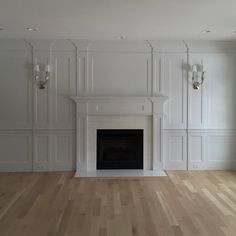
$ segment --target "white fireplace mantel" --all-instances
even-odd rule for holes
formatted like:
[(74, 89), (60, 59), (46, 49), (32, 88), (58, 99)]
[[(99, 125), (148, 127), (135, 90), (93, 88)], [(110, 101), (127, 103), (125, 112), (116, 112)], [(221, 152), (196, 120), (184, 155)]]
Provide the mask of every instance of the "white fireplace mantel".
[[(163, 170), (163, 133), (162, 135), (163, 126), (164, 103), (169, 98), (165, 96), (127, 96), (123, 97), (119, 96), (74, 96), (70, 98), (76, 102), (76, 121), (77, 125), (76, 132), (76, 148), (77, 152), (76, 157), (77, 162), (76, 165), (76, 175), (78, 176), (82, 173), (89, 171), (96, 171), (95, 165), (91, 168), (88, 164), (89, 154), (88, 149), (89, 145), (89, 141), (88, 136), (90, 136), (88, 127), (89, 123), (90, 117), (97, 117), (101, 116), (105, 117), (114, 116), (124, 117), (129, 116), (151, 116), (152, 118), (152, 170)], [(118, 128), (122, 129), (122, 125)]]

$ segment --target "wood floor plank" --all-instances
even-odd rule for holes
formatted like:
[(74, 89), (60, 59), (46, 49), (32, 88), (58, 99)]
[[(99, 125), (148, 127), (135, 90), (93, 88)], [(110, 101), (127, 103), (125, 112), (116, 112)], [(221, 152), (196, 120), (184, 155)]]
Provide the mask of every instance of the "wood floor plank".
[(73, 172), (37, 173), (0, 173), (0, 236), (103, 236), (211, 236), (235, 236), (236, 228), (236, 171), (201, 171), (197, 172), (177, 171), (169, 171), (167, 177), (98, 179), (94, 178), (84, 179), (73, 178)]

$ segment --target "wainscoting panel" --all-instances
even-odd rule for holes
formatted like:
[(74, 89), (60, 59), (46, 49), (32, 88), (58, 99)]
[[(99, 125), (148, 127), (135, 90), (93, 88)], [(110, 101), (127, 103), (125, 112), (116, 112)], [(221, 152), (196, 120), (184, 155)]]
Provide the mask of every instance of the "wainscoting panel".
[(205, 159), (205, 138), (206, 134), (204, 133), (199, 132), (195, 131), (196, 132), (189, 132), (188, 135), (188, 169), (191, 170), (199, 170), (199, 169), (203, 170), (205, 167), (204, 163)]
[(0, 171), (31, 171), (32, 169), (32, 136), (30, 131), (20, 131), (17, 130), (13, 131), (0, 131)]
[(222, 130), (190, 130), (188, 134), (188, 169), (193, 170), (216, 169), (214, 170), (227, 169), (236, 169), (236, 131)]
[(221, 132), (217, 133), (211, 132), (207, 134), (206, 141), (206, 160), (205, 169), (236, 169), (236, 132), (232, 133), (233, 132)]
[(35, 131), (34, 140), (34, 171), (52, 171), (71, 170), (75, 169), (75, 131), (71, 130), (56, 130), (52, 131)]
[(164, 169), (171, 170), (171, 169), (176, 170), (186, 170), (187, 168), (187, 138), (186, 131), (176, 130), (165, 130), (164, 133), (165, 140), (164, 151), (164, 156), (165, 158), (164, 163)]
[(44, 171), (45, 170), (50, 170), (50, 168), (52, 152), (51, 147), (52, 149), (52, 140), (51, 135), (44, 132), (36, 132), (34, 136), (34, 170)]
[(53, 160), (52, 170), (74, 170), (75, 168), (75, 132), (73, 131), (65, 131), (61, 132), (62, 131), (58, 132), (53, 135), (54, 141), (54, 146), (53, 151), (54, 153), (52, 158)]

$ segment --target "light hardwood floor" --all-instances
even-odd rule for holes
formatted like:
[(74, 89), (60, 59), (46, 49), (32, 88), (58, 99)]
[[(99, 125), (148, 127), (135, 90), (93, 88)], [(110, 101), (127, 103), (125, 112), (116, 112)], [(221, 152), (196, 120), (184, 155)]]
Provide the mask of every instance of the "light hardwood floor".
[(174, 235), (179, 236), (184, 235), (189, 236), (196, 235), (211, 236), (236, 235), (236, 172), (224, 171), (198, 172), (169, 171), (167, 177), (115, 179), (83, 179), (73, 178), (73, 172), (53, 173), (20, 173), (0, 174), (0, 236), (63, 236), (129, 236), (133, 235), (140, 236), (163, 236)]

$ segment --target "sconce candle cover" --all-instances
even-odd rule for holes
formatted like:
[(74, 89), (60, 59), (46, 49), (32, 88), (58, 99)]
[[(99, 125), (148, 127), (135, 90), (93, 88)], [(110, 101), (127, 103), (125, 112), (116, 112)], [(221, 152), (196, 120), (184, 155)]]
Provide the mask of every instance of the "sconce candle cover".
[(205, 72), (203, 68), (203, 65), (199, 66), (199, 67), (203, 69), (199, 70), (198, 71), (198, 66), (195, 64), (194, 63), (191, 67), (192, 77), (192, 83), (193, 89), (198, 90), (199, 90), (201, 85), (203, 84), (205, 77)]
[(51, 69), (50, 65), (46, 65), (45, 67), (45, 71), (48, 72), (52, 71), (51, 70)]
[(34, 71), (37, 72), (41, 71), (40, 70), (39, 65), (37, 63), (34, 67)]
[(45, 89), (46, 87), (46, 85), (50, 77), (51, 68), (49, 64), (45, 65), (44, 68), (43, 73), (40, 73), (40, 67), (37, 63), (34, 67), (34, 80), (35, 80), (37, 84), (39, 89)]
[(196, 65), (192, 65), (192, 72), (197, 72), (197, 66)]

